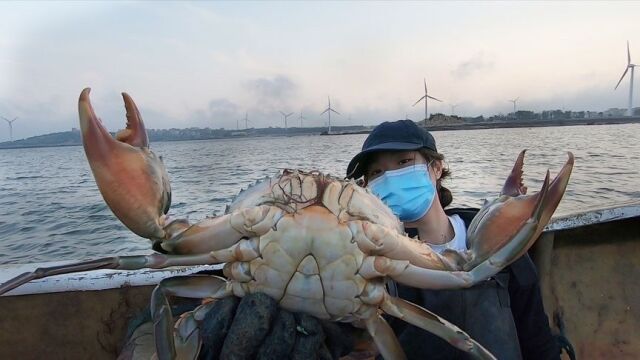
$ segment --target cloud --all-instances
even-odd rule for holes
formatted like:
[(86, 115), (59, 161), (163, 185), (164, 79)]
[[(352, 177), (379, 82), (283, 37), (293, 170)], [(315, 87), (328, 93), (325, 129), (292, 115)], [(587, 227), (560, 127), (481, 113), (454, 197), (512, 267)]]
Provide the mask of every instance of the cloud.
[(197, 127), (205, 127), (218, 128), (222, 127), (229, 128), (235, 128), (237, 123), (236, 122), (240, 115), (241, 109), (237, 104), (225, 98), (217, 98), (209, 101), (206, 108), (197, 110), (191, 113), (188, 117), (187, 123)]
[(286, 102), (288, 98), (290, 98), (297, 89), (297, 85), (288, 77), (284, 75), (277, 75), (272, 78), (259, 78), (249, 81), (245, 84), (245, 88), (252, 92), (264, 100), (268, 100), (279, 103)]
[(493, 69), (494, 65), (493, 61), (487, 60), (485, 57), (483, 52), (479, 52), (471, 58), (461, 63), (451, 72), (454, 77), (461, 78), (466, 78), (480, 72), (489, 70)]

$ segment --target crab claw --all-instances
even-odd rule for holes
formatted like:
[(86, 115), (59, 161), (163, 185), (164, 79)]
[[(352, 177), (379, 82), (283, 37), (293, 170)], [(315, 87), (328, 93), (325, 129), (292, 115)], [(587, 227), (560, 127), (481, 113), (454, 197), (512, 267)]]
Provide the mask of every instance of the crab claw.
[(127, 120), (126, 128), (120, 131), (114, 139), (95, 114), (89, 98), (90, 88), (85, 88), (80, 95), (78, 106), (83, 145), (93, 174), (102, 196), (114, 214), (132, 231), (142, 237), (153, 239), (163, 239), (165, 234), (161, 224), (163, 215), (169, 210), (171, 196), (170, 187), (167, 173), (161, 158), (149, 150), (147, 134), (140, 114), (129, 94), (123, 93)]
[(523, 150), (519, 155), (511, 173), (507, 179), (499, 197), (492, 201), (485, 204), (469, 226), (467, 241), (471, 254), (471, 259), (463, 268), (470, 270), (482, 265), (477, 271), (478, 275), (488, 274), (513, 262), (526, 252), (535, 241), (549, 221), (564, 193), (570, 177), (574, 162), (574, 155), (569, 151), (567, 161), (551, 183), (548, 172), (540, 192), (532, 195), (525, 195), (527, 188), (523, 185), (522, 178), (525, 151)]

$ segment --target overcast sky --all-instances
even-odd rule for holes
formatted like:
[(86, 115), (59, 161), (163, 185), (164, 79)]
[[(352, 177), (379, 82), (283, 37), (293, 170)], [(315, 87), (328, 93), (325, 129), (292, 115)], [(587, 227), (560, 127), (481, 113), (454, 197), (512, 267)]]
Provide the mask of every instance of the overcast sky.
[[(519, 97), (518, 109), (539, 111), (544, 109), (595, 110), (627, 106), (628, 80), (612, 91), (626, 65), (626, 41), (630, 40), (632, 61), (640, 62), (640, 2), (585, 3), (527, 2), (472, 3), (468, 2), (239, 2), (194, 3), (174, 2), (0, 2), (0, 117), (19, 118), (14, 124), (14, 139), (77, 128), (77, 98), (83, 87), (91, 87), (93, 106), (111, 131), (124, 126), (124, 110), (119, 92), (128, 92), (138, 104), (148, 128), (194, 127), (235, 128), (237, 119), (248, 113), (254, 127), (284, 126), (279, 111), (296, 112), (288, 121), (298, 123), (301, 110), (307, 125), (322, 126), (326, 120), (318, 115), (327, 106), (327, 96), (331, 96), (332, 106), (343, 115), (332, 117), (332, 125), (371, 124), (408, 117), (418, 120), (424, 118), (424, 106), (411, 106), (424, 93), (422, 81), (426, 76), (430, 94), (445, 101), (429, 103), (429, 111), (451, 113), (451, 104), (458, 104), (455, 113), (466, 116), (488, 115), (511, 112), (513, 105), (507, 100)], [(1, 122), (0, 141), (9, 140), (8, 124)]]

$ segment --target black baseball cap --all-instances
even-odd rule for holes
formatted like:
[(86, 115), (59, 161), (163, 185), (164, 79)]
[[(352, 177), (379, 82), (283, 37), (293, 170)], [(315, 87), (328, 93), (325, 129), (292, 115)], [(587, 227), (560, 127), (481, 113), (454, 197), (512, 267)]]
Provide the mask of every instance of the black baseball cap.
[(424, 148), (437, 152), (436, 144), (434, 138), (426, 129), (419, 127), (416, 123), (411, 120), (400, 120), (392, 122), (384, 122), (375, 127), (366, 139), (362, 147), (362, 151), (352, 158), (347, 168), (347, 178), (352, 178), (357, 179), (364, 175), (366, 168), (369, 155), (378, 151), (409, 151)]

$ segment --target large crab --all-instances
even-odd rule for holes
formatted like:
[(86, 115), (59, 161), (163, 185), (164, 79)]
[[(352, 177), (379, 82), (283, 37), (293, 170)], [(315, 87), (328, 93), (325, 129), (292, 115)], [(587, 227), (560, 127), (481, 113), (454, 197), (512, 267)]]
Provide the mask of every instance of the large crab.
[(223, 216), (210, 218), (191, 225), (183, 220), (171, 220), (167, 217), (171, 196), (168, 177), (161, 159), (149, 150), (147, 135), (137, 107), (127, 94), (123, 94), (128, 125), (113, 139), (95, 115), (89, 99), (89, 88), (80, 94), (79, 110), (84, 148), (97, 183), (106, 202), (117, 217), (136, 234), (154, 241), (154, 248), (160, 252), (144, 256), (120, 256), (37, 270), (20, 276), (0, 286), (0, 294), (31, 280), (57, 274), (106, 268), (115, 269), (163, 268), (168, 266), (225, 263), (224, 273), (228, 280), (210, 275), (197, 275), (165, 279), (153, 291), (151, 304), (157, 355), (160, 359), (197, 357), (201, 341), (197, 324), (214, 304), (210, 300), (173, 323), (167, 295), (208, 299), (262, 292), (274, 298), (282, 308), (334, 321), (353, 322), (367, 329), (382, 355), (388, 359), (404, 358), (404, 353), (382, 313), (389, 314), (435, 334), (456, 347), (483, 359), (494, 359), (487, 350), (454, 325), (423, 308), (388, 294), (384, 287), (386, 278), (419, 288), (446, 289), (469, 287), (492, 276), (527, 251), (546, 225), (564, 193), (573, 165), (573, 154), (551, 183), (548, 171), (541, 192), (527, 196), (521, 179), (524, 151), (519, 156), (498, 198), (484, 205), (468, 230), (468, 252), (435, 253), (426, 243), (406, 236), (400, 222), (378, 198), (352, 181), (346, 181), (317, 172), (285, 171), (278, 176), (260, 181), (237, 196)]

